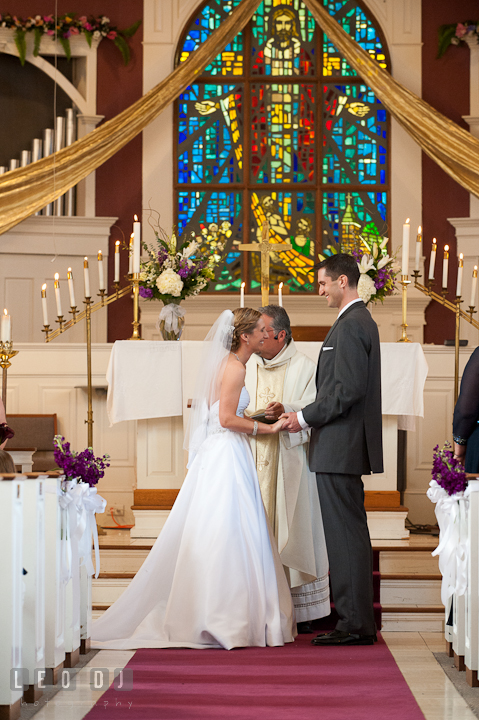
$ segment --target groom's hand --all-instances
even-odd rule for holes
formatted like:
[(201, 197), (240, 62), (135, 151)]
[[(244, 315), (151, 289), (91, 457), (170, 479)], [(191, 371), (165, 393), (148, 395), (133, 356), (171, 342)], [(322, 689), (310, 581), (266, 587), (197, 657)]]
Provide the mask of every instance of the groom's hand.
[(278, 420), (284, 412), (284, 407), (281, 403), (277, 402), (270, 402), (266, 407), (265, 412), (265, 416), (274, 420)]
[(283, 430), (293, 433), (299, 432), (302, 428), (297, 419), (297, 413), (293, 412), (288, 413), (283, 413), (279, 419), (286, 419), (286, 424), (285, 422), (283, 426)]

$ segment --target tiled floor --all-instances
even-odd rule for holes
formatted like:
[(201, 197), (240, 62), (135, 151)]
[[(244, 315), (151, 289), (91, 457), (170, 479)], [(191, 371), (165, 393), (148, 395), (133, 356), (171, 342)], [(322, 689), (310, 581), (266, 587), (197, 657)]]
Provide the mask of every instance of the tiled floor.
[[(445, 647), (444, 636), (440, 633), (392, 633), (384, 633), (385, 639), (397, 663), (427, 720), (474, 720), (475, 716), (449, 680), (435, 659), (433, 653), (443, 651)], [(90, 668), (109, 668), (112, 681), (114, 669), (124, 667), (134, 653), (122, 651), (100, 651), (90, 664), (81, 670), (77, 677), (77, 688), (73, 691), (61, 691), (42, 709), (35, 715), (35, 720), (81, 720), (96, 703), (102, 705), (101, 697), (103, 693), (94, 690), (90, 684)], [(126, 692), (120, 700), (127, 704)], [(115, 716), (105, 712), (105, 718)]]

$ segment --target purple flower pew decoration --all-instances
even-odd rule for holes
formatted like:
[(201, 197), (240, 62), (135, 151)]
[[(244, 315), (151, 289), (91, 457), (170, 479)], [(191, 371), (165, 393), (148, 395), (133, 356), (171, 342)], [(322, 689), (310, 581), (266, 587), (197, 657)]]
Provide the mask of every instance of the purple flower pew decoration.
[(71, 450), (70, 443), (65, 440), (61, 435), (54, 436), (54, 457), (57, 464), (62, 470), (66, 477), (71, 480), (76, 479), (93, 487), (104, 476), (105, 470), (111, 464), (107, 461), (111, 458), (106, 454), (100, 457), (95, 457), (92, 448), (87, 448), (79, 453)]
[(468, 482), (464, 466), (458, 459), (454, 458), (453, 450), (450, 443), (447, 441), (441, 450), (438, 445), (435, 446), (433, 456), (433, 463), (432, 474), (433, 480), (451, 496), (464, 491), (467, 487)]

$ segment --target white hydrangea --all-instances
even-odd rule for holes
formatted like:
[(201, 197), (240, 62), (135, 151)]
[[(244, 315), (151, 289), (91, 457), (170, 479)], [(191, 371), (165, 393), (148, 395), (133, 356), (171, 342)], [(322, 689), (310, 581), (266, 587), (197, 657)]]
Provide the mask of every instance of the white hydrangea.
[(180, 276), (170, 268), (163, 271), (158, 278), (156, 284), (158, 289), (161, 294), (171, 295), (175, 297), (180, 297), (181, 293), (184, 284)]
[(358, 294), (361, 299), (366, 304), (370, 301), (371, 297), (376, 293), (375, 285), (373, 279), (369, 275), (361, 273), (358, 283)]

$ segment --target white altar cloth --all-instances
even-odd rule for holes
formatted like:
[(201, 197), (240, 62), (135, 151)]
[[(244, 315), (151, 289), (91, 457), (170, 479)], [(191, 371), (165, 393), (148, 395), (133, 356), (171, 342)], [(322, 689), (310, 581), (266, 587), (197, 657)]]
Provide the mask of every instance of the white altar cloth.
[[(114, 344), (107, 373), (108, 389), (107, 409), (111, 424), (126, 420), (138, 420), (152, 418), (180, 416), (185, 412), (188, 399), (192, 397), (203, 343), (199, 341), (162, 342), (158, 341), (119, 341)], [(382, 383), (382, 415), (424, 417), (423, 391), (428, 369), (421, 345), (417, 343), (381, 343)], [(322, 342), (297, 342), (297, 349), (316, 362)]]
[(106, 375), (108, 386), (107, 410), (111, 425), (125, 420), (167, 417), (182, 415), (182, 342), (136, 341), (116, 341), (113, 347)]

